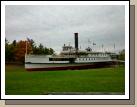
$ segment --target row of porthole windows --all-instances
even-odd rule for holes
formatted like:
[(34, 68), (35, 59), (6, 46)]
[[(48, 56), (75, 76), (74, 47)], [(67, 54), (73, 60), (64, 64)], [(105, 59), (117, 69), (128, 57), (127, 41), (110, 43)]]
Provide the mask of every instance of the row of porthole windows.
[[(79, 60), (98, 60), (98, 58), (79, 58)], [(99, 60), (102, 60), (100, 59), (105, 60), (109, 58), (100, 58), (102, 59), (99, 58)]]
[(79, 60), (95, 60), (97, 58), (79, 58)]
[(108, 56), (105, 54), (92, 54), (94, 55), (89, 55), (92, 56)]

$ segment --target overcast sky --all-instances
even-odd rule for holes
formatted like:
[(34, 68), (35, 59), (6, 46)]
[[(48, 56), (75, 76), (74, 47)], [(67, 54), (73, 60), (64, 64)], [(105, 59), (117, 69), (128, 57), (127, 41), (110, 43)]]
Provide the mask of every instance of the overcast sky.
[[(24, 40), (28, 37), (34, 40), (37, 44), (41, 43), (45, 46), (49, 48), (53, 48), (56, 52), (57, 53), (59, 53), (62, 49), (63, 44), (68, 44), (70, 43), (73, 47), (74, 45), (74, 33), (77, 32), (79, 33), (79, 46), (82, 49), (87, 48), (85, 47), (89, 46), (95, 49), (92, 50), (101, 50), (102, 44), (104, 45), (104, 49), (108, 51), (113, 51), (114, 49), (114, 42), (115, 44), (115, 50), (120, 50), (125, 48), (125, 7), (121, 5), (106, 6), (101, 5), (93, 6), (89, 5), (73, 6), (57, 6), (53, 5), (47, 6), (48, 5), (36, 6), (31, 6), (15, 5), (17, 6), (12, 5), (8, 5), (7, 7), (6, 5), (6, 17), (5, 15), (6, 20), (5, 24), (6, 30), (6, 38), (11, 42), (14, 40)], [(93, 42), (97, 44), (93, 47), (92, 42), (93, 44)], [(90, 39), (90, 43), (88, 42)]]

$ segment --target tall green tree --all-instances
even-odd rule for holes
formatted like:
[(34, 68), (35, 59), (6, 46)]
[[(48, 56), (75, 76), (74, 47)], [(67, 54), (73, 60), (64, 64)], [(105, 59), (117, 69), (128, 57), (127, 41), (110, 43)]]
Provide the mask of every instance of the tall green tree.
[(8, 40), (6, 38), (5, 41), (5, 60), (9, 62), (12, 61), (14, 61), (14, 49), (15, 49), (12, 43), (10, 44)]
[(14, 47), (15, 45), (16, 47), (16, 43), (17, 43), (15, 39), (12, 43)]
[[(27, 38), (27, 41), (25, 41), (21, 40), (17, 42), (18, 41), (14, 40), (12, 41), (14, 42), (10, 43), (9, 42), (5, 37), (5, 61), (8, 62), (12, 61), (13, 63), (13, 61), (24, 62), (26, 50), (27, 49), (27, 54), (31, 54), (42, 55), (50, 55), (54, 54), (54, 50), (51, 48), (44, 47), (41, 43), (37, 46), (36, 45), (35, 41), (33, 39)], [(27, 48), (25, 47), (27, 46)], [(27, 42), (27, 45), (26, 44)]]
[(34, 40), (29, 38), (27, 38), (27, 40), (30, 44), (33, 49), (35, 46), (36, 45)]
[(49, 48), (49, 55), (55, 54), (54, 53), (55, 51), (51, 48)]

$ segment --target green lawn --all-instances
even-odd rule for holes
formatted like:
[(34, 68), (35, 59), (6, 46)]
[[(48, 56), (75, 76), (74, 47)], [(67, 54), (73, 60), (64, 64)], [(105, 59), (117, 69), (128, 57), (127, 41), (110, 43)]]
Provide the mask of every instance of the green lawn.
[(53, 71), (49, 71), (33, 72), (29, 72), (24, 69), (24, 66), (20, 66), (6, 65), (6, 78), (5, 76), (6, 82), (6, 95), (38, 95), (47, 93), (52, 92), (122, 92), (122, 93), (126, 90), (124, 89), (125, 87), (125, 79), (124, 77), (125, 73), (124, 66), (119, 66), (115, 68), (101, 68), (97, 69), (77, 70), (73, 70)]

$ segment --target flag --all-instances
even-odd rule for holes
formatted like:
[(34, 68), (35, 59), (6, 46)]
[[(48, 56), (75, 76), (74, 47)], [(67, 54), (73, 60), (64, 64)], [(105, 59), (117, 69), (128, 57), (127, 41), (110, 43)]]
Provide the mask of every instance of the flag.
[(97, 45), (94, 43), (93, 41), (93, 45)]

